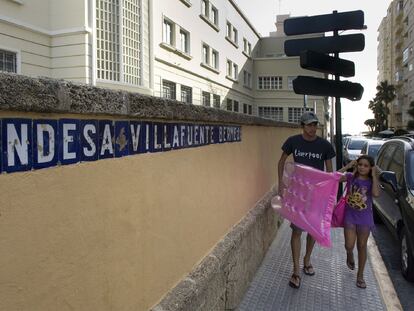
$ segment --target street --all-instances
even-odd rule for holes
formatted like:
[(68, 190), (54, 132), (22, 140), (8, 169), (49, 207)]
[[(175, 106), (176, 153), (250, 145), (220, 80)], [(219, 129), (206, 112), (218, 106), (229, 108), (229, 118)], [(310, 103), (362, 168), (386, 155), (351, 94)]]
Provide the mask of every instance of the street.
[(387, 228), (383, 223), (377, 223), (373, 235), (376, 241), (379, 250), (385, 265), (387, 268), (389, 274), (404, 310), (414, 310), (414, 283), (411, 283), (405, 280), (402, 275), (400, 269), (400, 254), (399, 241), (396, 241)]

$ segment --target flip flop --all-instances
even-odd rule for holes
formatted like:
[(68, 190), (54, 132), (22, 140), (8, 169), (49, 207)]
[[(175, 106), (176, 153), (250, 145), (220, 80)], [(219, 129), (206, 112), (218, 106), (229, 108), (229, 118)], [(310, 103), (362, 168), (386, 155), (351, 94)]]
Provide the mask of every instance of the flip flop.
[(355, 268), (355, 262), (353, 261), (351, 261), (347, 259), (346, 262), (347, 265), (350, 270), (354, 270)]
[(356, 285), (358, 288), (365, 289), (367, 286), (364, 279), (360, 278), (357, 278)]
[(310, 264), (308, 265), (306, 267), (306, 264), (303, 268), (303, 272), (307, 275), (311, 276), (315, 275), (315, 272), (312, 265)]
[(350, 270), (354, 270), (355, 268), (355, 263), (353, 253), (351, 252), (352, 253), (347, 253), (346, 264)]
[[(301, 283), (301, 279), (300, 276), (294, 273), (293, 273), (289, 282), (289, 286), (293, 288), (297, 289), (299, 288)], [(297, 283), (292, 281), (293, 280), (297, 281)]]

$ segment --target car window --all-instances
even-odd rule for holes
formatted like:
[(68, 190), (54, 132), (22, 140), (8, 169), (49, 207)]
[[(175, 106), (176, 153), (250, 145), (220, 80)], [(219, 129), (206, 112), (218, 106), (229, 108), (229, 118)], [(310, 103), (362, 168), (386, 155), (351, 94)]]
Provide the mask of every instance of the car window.
[(403, 146), (398, 146), (395, 151), (390, 162), (390, 164), (388, 168), (389, 171), (395, 172), (397, 181), (400, 186), (404, 186), (405, 185), (404, 178), (404, 150)]
[(349, 140), (349, 138), (344, 138), (343, 141), (343, 146), (345, 149)]
[(367, 154), (367, 150), (368, 142), (365, 142), (362, 147), (361, 150), (361, 154)]
[(366, 141), (367, 140), (350, 140), (350, 141), (347, 147), (350, 150), (361, 150), (361, 149), (363, 145)]
[(410, 189), (414, 190), (414, 151), (412, 151), (408, 153), (406, 161), (406, 172), (407, 184)]
[(377, 162), (377, 166), (382, 170), (388, 170), (388, 167), (393, 154), (397, 146), (394, 144), (390, 143), (390, 144), (383, 145), (385, 146), (380, 150), (380, 154), (378, 156)]
[(368, 149), (368, 155), (369, 155), (375, 158), (376, 157), (379, 150), (381, 146), (382, 145), (370, 145)]

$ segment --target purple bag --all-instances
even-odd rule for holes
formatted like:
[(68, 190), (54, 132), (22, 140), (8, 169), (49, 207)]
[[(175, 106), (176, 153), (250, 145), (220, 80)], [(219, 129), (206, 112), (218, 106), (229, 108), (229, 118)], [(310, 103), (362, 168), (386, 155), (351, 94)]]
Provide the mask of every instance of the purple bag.
[(346, 196), (348, 193), (348, 182), (347, 184), (344, 192), (345, 194), (339, 200), (335, 206), (333, 211), (331, 223), (331, 227), (344, 227), (345, 210), (346, 200)]

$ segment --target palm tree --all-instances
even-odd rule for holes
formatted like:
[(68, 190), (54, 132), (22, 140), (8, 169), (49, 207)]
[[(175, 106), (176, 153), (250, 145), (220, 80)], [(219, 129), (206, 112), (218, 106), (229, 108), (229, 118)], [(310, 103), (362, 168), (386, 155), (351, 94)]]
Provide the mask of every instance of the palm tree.
[(369, 131), (372, 133), (374, 132), (376, 128), (377, 122), (375, 119), (369, 119), (365, 120), (364, 124), (369, 127)]
[(373, 130), (377, 133), (385, 129), (387, 129), (385, 122), (387, 119), (388, 112), (384, 104), (381, 102), (375, 97), (374, 99), (369, 101), (369, 103), (368, 108), (373, 111), (375, 122), (375, 130)]
[(380, 83), (377, 87), (376, 86), (377, 92), (375, 97), (375, 101), (380, 103), (380, 104), (384, 106), (383, 108), (385, 115), (385, 129), (388, 129), (388, 121), (389, 109), (388, 104), (392, 102), (395, 99), (396, 95), (396, 90), (394, 85), (390, 84), (386, 80), (381, 82)]

